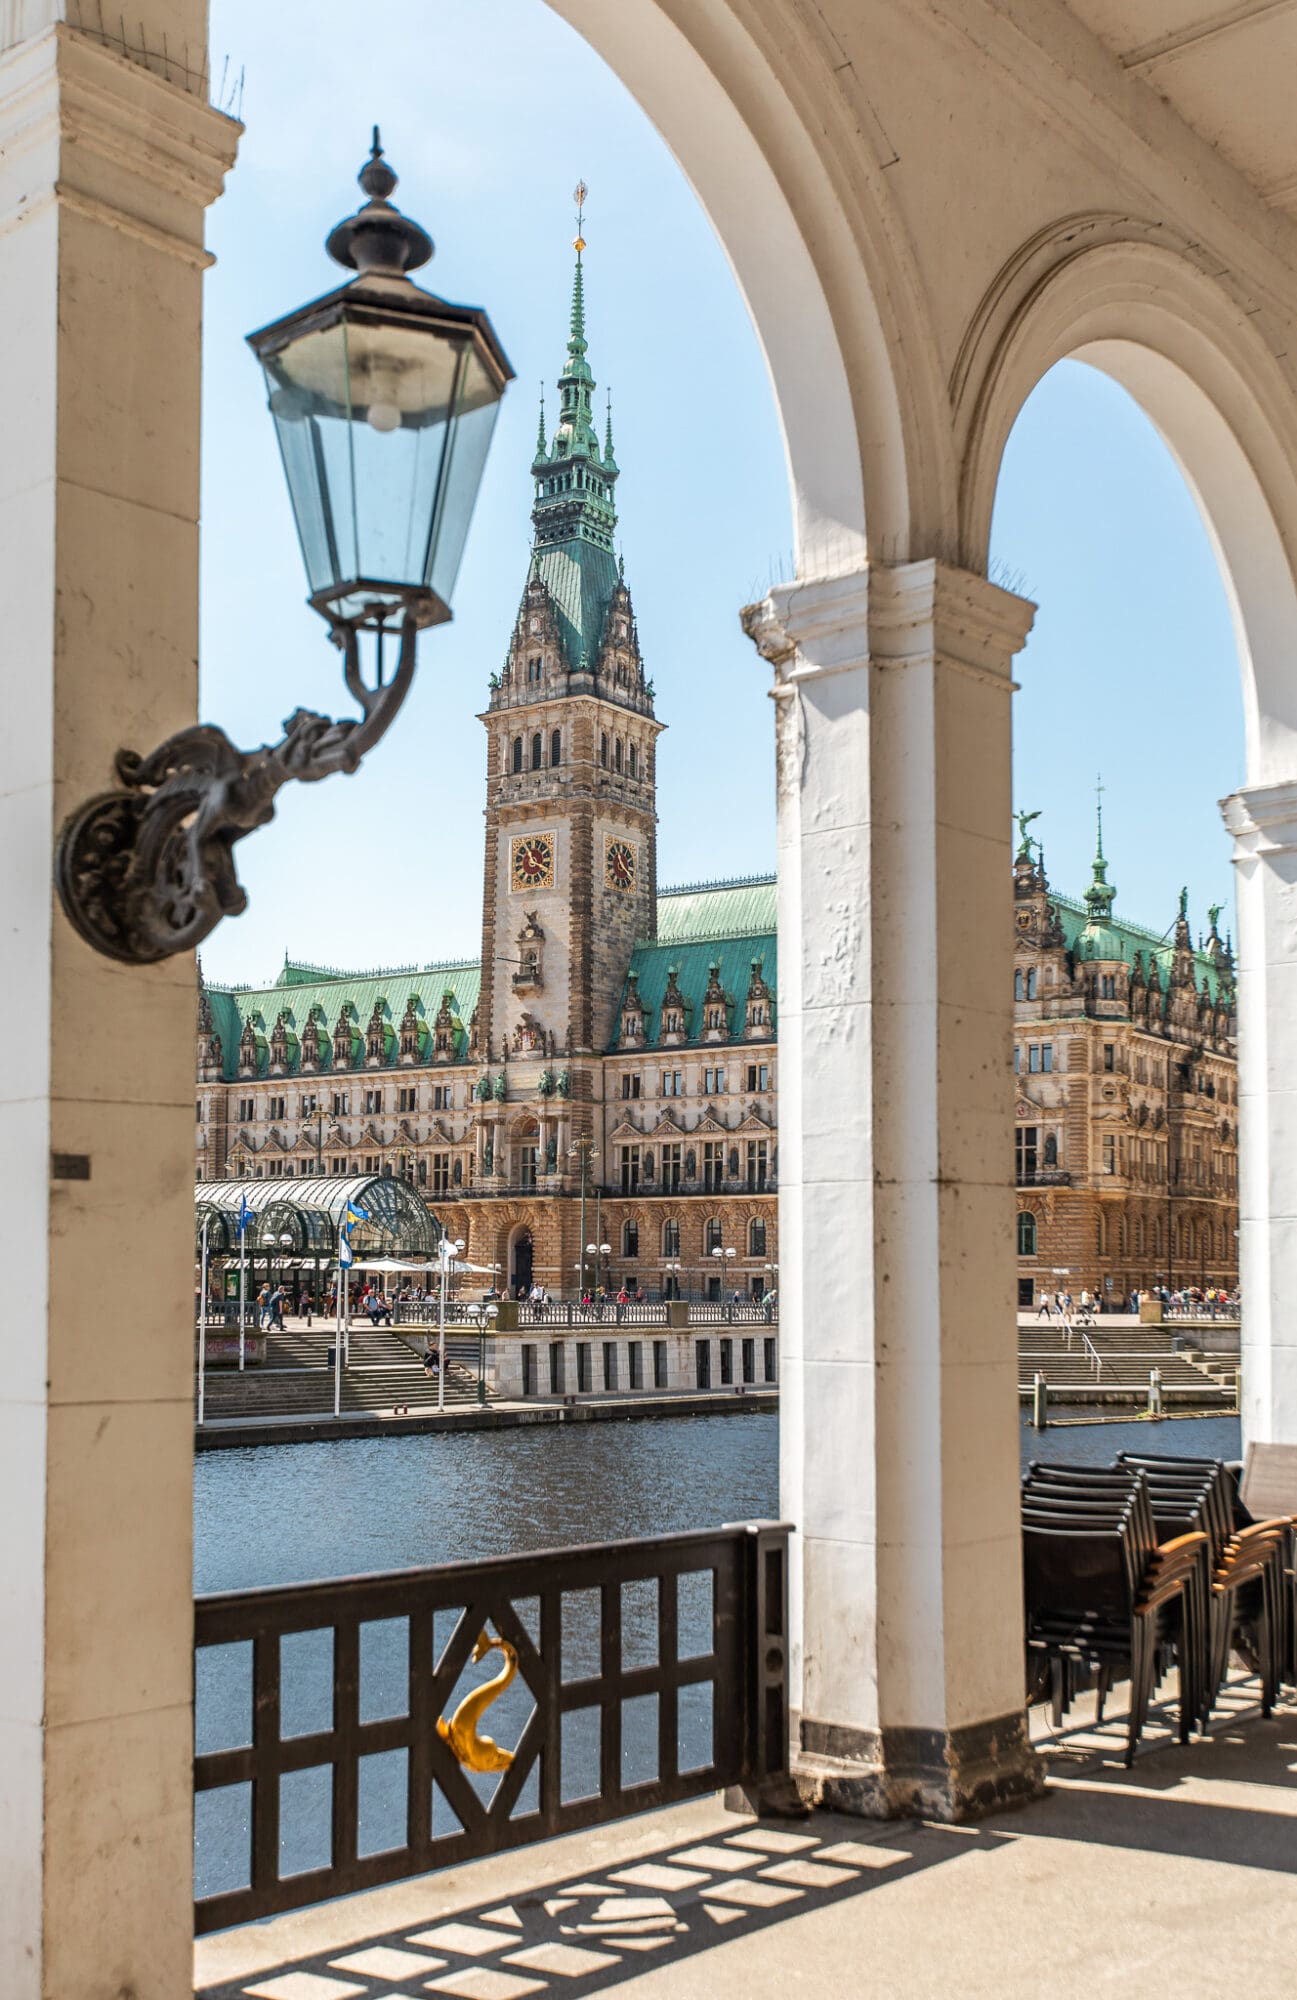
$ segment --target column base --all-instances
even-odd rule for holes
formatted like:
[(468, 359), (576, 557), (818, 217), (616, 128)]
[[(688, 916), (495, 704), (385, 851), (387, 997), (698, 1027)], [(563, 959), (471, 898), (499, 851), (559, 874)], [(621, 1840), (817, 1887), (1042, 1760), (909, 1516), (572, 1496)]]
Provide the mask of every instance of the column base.
[(1029, 1740), (1026, 1716), (1020, 1711), (953, 1731), (894, 1728), (873, 1733), (802, 1718), (800, 1750), (794, 1749), (792, 1778), (805, 1806), (869, 1818), (915, 1817), (959, 1824), (1037, 1800), (1045, 1790), (1043, 1767)]

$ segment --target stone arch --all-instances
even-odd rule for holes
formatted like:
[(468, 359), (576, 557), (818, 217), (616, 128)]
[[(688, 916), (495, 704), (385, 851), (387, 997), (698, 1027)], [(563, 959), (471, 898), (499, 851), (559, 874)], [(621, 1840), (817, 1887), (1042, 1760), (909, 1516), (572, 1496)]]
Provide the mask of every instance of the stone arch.
[(962, 558), (970, 567), (984, 570), (1001, 459), (1012, 425), (1032, 389), (1058, 360), (1076, 358), (1103, 371), (1128, 391), (1159, 430), (1198, 504), (1216, 550), (1233, 613), (1241, 673), (1249, 781), (1264, 784), (1289, 779), (1297, 766), (1297, 686), (1289, 665), (1297, 650), (1297, 421), (1290, 377), (1241, 303), (1196, 261), (1201, 252), (1148, 241), (1133, 229), (1102, 218), (1085, 218), (1032, 243), (1001, 274), (975, 319), (952, 382), (961, 447), (960, 537)]
[(529, 1222), (525, 1220), (516, 1223), (509, 1229), (504, 1264), (505, 1290), (512, 1294), (520, 1285), (529, 1287), (534, 1277), (535, 1259), (535, 1246), (533, 1232)]
[[(891, 150), (859, 81), (820, 16), (806, 13), (797, 38), (780, 32), (779, 19), (737, 10), (728, 0), (656, 0), (639, 8), (608, 7), (603, 0), (548, 0), (615, 71), (670, 147), (724, 246), (763, 349), (782, 425), (793, 507), (795, 555), (798, 576), (829, 576), (858, 570), (867, 554), (897, 562), (939, 550), (955, 517), (956, 487), (946, 392), (917, 269), (884, 179)], [(804, 234), (797, 217), (815, 217), (814, 237)]]

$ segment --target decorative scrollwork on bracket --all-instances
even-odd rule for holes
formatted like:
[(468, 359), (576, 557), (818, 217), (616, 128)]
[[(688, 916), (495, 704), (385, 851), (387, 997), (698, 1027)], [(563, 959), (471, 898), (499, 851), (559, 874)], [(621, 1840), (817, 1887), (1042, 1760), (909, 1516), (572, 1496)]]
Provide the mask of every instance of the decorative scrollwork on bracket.
[(60, 900), (70, 922), (95, 951), (130, 964), (149, 964), (198, 946), (225, 916), (240, 914), (248, 901), (234, 869), (234, 843), (273, 819), (275, 795), (289, 781), (313, 782), (355, 769), (399, 713), (413, 677), (419, 619), (408, 610), (402, 624), (398, 662), (391, 680), (376, 687), (366, 685), (360, 667), (358, 629), (345, 620), (330, 621), (333, 640), (343, 652), (345, 684), (363, 711), (360, 719), (337, 720), (300, 708), (288, 719), (281, 742), (242, 752), (218, 727), (199, 725), (180, 731), (147, 756), (123, 748), (114, 765), (120, 788), (95, 795), (67, 819), (60, 834), (55, 871)]

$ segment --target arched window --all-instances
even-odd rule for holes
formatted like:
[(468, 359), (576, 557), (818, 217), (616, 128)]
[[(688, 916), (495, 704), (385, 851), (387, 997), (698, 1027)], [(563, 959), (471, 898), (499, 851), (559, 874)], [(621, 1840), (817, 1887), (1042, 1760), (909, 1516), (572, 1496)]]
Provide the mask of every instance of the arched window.
[(664, 1258), (678, 1258), (680, 1253), (680, 1225), (678, 1220), (666, 1220), (662, 1227), (662, 1254)]
[(608, 762), (608, 738), (606, 732), (602, 732), (600, 740), (600, 763), (603, 768), (607, 768)]
[(1031, 1001), (1037, 997), (1037, 973), (1035, 967), (1027, 970), (1026, 981), (1026, 998)]
[(1024, 975), (1021, 969), (1016, 969), (1014, 973), (1014, 1001), (1022, 1001), (1025, 997)]
[(626, 1220), (622, 1227), (622, 1256), (626, 1259), (637, 1259), (639, 1254), (639, 1235), (638, 1222), (634, 1220)]
[(753, 1257), (764, 1257), (766, 1253), (766, 1222), (760, 1218), (752, 1218), (749, 1224), (748, 1235), (748, 1256)]
[(531, 768), (538, 771), (542, 765), (542, 737), (540, 731), (533, 734), (531, 745)]
[(1030, 1257), (1036, 1255), (1037, 1239), (1037, 1231), (1036, 1218), (1031, 1212), (1019, 1212), (1017, 1219), (1017, 1252), (1019, 1256)]
[(556, 729), (551, 733), (550, 754), (550, 765), (558, 765), (562, 760), (562, 736), (560, 730)]
[(704, 1249), (709, 1256), (716, 1249), (722, 1247), (723, 1227), (720, 1219), (709, 1219), (705, 1225)]
[(520, 735), (514, 739), (512, 749), (512, 771), (516, 774), (521, 772), (523, 768), (523, 740)]
[(621, 739), (616, 739), (614, 745), (614, 769), (619, 774), (623, 768), (623, 745)]
[(629, 771), (629, 775), (633, 778), (637, 776), (637, 749), (635, 743), (630, 743), (628, 751)]

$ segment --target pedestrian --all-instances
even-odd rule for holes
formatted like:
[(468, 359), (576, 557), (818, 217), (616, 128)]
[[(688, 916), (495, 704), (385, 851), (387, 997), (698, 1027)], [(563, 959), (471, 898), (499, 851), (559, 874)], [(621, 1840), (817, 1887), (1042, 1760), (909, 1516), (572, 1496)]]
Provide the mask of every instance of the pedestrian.
[(1047, 1292), (1043, 1288), (1039, 1294), (1037, 1317), (1038, 1321), (1043, 1317), (1047, 1322), (1051, 1315), (1051, 1301)]
[(272, 1329), (284, 1331), (284, 1295), (282, 1286), (276, 1285), (268, 1300), (269, 1323)]
[(270, 1287), (268, 1283), (264, 1283), (259, 1290), (256, 1301), (256, 1310), (259, 1327), (264, 1330), (268, 1325), (270, 1317)]

